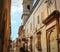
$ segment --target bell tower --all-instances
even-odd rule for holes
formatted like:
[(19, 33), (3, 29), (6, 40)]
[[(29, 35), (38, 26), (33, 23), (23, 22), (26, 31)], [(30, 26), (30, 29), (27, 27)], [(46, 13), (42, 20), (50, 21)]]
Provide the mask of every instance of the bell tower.
[(22, 16), (23, 24), (25, 24), (29, 17), (30, 12), (33, 6), (33, 1), (35, 0), (23, 0), (23, 15)]

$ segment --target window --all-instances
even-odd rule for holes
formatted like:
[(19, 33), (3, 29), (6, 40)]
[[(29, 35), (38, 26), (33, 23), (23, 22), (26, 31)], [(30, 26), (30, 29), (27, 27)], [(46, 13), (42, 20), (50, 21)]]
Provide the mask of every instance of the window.
[(39, 25), (40, 20), (39, 22), (39, 15), (37, 21)]
[(52, 0), (48, 0), (48, 7), (50, 7), (52, 3)]
[(27, 5), (27, 9), (31, 10), (30, 9), (30, 5)]
[(27, 30), (27, 35), (28, 33), (28, 28)]
[(33, 29), (35, 29), (35, 18), (33, 18)]
[(36, 47), (38, 51), (41, 51), (42, 50), (41, 45), (41, 32), (40, 30), (37, 34), (36, 39), (37, 37), (37, 40)]
[(59, 19), (59, 27), (60, 25), (60, 17)]
[(44, 12), (41, 12), (41, 19), (43, 22), (44, 18)]
[(32, 23), (30, 23), (30, 33), (32, 29)]

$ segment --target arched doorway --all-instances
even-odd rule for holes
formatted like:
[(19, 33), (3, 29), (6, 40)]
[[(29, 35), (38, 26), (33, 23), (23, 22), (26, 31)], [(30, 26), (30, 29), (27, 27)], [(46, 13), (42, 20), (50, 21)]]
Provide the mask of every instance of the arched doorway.
[(47, 51), (50, 52), (58, 52), (58, 44), (56, 38), (57, 40), (57, 30), (56, 26), (54, 26), (50, 28), (47, 30)]

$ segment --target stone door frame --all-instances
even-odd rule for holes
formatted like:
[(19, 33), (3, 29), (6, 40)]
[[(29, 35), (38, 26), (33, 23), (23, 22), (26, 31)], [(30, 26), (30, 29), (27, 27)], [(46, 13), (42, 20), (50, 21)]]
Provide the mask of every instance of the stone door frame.
[[(57, 27), (57, 40), (59, 38), (59, 31), (60, 31), (60, 29), (59, 29), (59, 17), (60, 17), (60, 12), (56, 10), (51, 13), (43, 22), (46, 25), (46, 28), (49, 24), (51, 24), (53, 21), (56, 21), (56, 24), (55, 25)], [(46, 40), (48, 41), (47, 39), (47, 29), (46, 29)], [(57, 52), (59, 52), (59, 42), (57, 46), (58, 46), (58, 51)], [(48, 45), (47, 45), (47, 52), (50, 52), (48, 51)], [(49, 27), (48, 29), (54, 26)], [(46, 43), (49, 43), (50, 41)], [(57, 41), (58, 42), (58, 41)], [(49, 46), (50, 47), (50, 46)], [(50, 48), (49, 48), (50, 49)]]
[[(53, 31), (55, 29), (56, 25), (55, 25), (46, 30), (46, 40), (47, 40), (47, 52), (50, 52), (50, 36), (51, 36), (51, 34)], [(57, 46), (58, 46), (58, 42), (57, 42)], [(57, 29), (56, 30), (57, 30)], [(49, 33), (49, 34), (48, 34)], [(58, 38), (58, 37), (57, 37)], [(57, 40), (56, 41), (57, 41)]]

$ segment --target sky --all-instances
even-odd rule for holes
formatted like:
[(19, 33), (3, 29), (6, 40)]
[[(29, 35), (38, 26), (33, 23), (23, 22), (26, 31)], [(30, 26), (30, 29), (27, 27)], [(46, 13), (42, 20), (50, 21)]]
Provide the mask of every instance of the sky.
[(22, 1), (24, 0), (11, 0), (11, 39), (14, 40), (18, 37), (18, 31), (19, 27), (22, 23), (22, 22), (21, 18), (23, 9), (22, 6)]
[[(19, 27), (22, 23), (21, 17), (23, 12), (23, 9), (22, 4), (23, 0), (11, 0), (11, 40), (14, 41), (18, 36), (18, 31)], [(34, 0), (34, 4), (36, 1), (37, 0)]]

